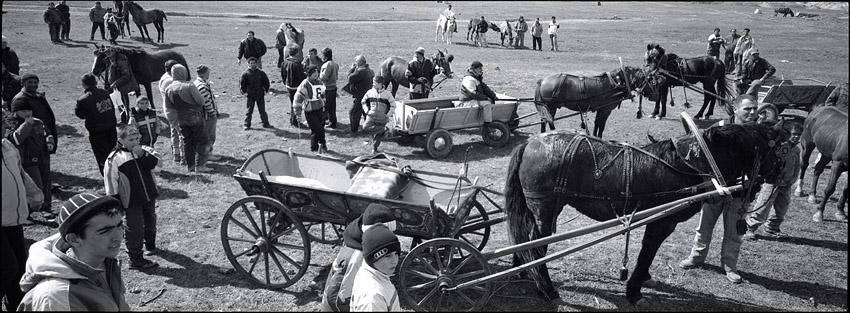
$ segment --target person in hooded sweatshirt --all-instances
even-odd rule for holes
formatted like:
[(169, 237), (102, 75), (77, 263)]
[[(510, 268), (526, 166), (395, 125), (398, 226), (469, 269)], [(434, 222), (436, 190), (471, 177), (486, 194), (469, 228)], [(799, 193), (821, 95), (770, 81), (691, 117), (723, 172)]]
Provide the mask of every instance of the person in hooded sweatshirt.
[(166, 87), (165, 96), (165, 107), (174, 107), (180, 127), (180, 136), (183, 140), (183, 156), (189, 172), (212, 172), (211, 168), (206, 167), (206, 155), (208, 140), (203, 117), (205, 100), (196, 86), (188, 80), (188, 70), (182, 64), (175, 64), (171, 71), (173, 82)]
[(20, 282), (21, 288), (26, 293), (17, 311), (131, 311), (125, 296), (126, 289), (121, 275), (121, 268), (116, 256), (120, 253), (124, 230), (120, 201), (110, 196), (99, 196), (87, 193), (75, 195), (65, 202), (60, 212), (58, 233), (35, 243), (30, 247), (25, 272)]
[(392, 212), (389, 208), (381, 204), (373, 203), (368, 206), (362, 215), (348, 224), (343, 234), (343, 245), (332, 265), (331, 271), (326, 282), (320, 309), (324, 312), (350, 312), (350, 305), (355, 276), (363, 263), (362, 246), (362, 237), (364, 232), (377, 225), (385, 225), (393, 232), (396, 228), (396, 222)]

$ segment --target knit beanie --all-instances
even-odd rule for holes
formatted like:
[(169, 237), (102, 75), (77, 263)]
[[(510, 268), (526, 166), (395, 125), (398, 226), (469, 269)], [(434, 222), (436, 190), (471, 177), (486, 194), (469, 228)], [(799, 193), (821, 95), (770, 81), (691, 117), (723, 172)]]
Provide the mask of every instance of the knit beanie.
[(392, 231), (396, 228), (395, 218), (391, 210), (387, 207), (381, 204), (375, 203), (371, 203), (366, 209), (363, 214), (347, 225), (347, 226), (343, 233), (343, 240), (345, 245), (356, 250), (363, 250), (362, 243), (362, 237), (365, 230), (374, 225), (382, 223)]
[(371, 203), (363, 213), (363, 225), (373, 225), (379, 223), (384, 223), (388, 222), (395, 221), (395, 217), (390, 209), (384, 205), (377, 203)]
[(59, 213), (59, 231), (62, 239), (64, 238), (69, 230), (76, 224), (84, 222), (80, 219), (88, 212), (103, 206), (121, 207), (120, 201), (115, 198), (110, 196), (100, 196), (89, 193), (82, 193), (76, 195), (65, 201)]
[(370, 266), (374, 268), (374, 263), (381, 258), (393, 252), (401, 252), (400, 242), (395, 234), (390, 229), (383, 225), (379, 225), (369, 228), (363, 235), (363, 253), (364, 261)]
[(306, 74), (309, 76), (310, 75), (314, 72), (316, 72), (320, 69), (315, 65), (312, 64), (308, 66), (306, 70)]
[(482, 68), (483, 66), (483, 64), (481, 62), (477, 61), (473, 61), (471, 64), (471, 69)]

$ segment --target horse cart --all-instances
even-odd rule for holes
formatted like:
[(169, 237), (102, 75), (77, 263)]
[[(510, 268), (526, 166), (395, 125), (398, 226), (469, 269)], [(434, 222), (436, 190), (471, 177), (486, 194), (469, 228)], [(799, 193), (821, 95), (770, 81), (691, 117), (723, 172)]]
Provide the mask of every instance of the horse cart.
[(766, 113), (768, 118), (775, 118), (786, 109), (795, 109), (810, 112), (816, 105), (824, 103), (826, 99), (835, 88), (831, 81), (827, 83), (815, 79), (807, 78), (802, 79), (790, 80), (779, 79), (767, 80), (764, 85), (759, 88), (757, 96), (760, 107), (759, 111)]
[(252, 282), (267, 288), (285, 288), (295, 283), (306, 273), (311, 257), (311, 243), (341, 244), (343, 227), (363, 213), (370, 203), (384, 204), (393, 211), (399, 227), (394, 232), (401, 236), (414, 237), (414, 242), (434, 238), (456, 238), (477, 249), (483, 249), (489, 238), (491, 226), (503, 220), (491, 217), (501, 209), (487, 211), (479, 201), (482, 196), (498, 207), (488, 194), (497, 193), (468, 180), (463, 172), (458, 176), (408, 169), (391, 165), (388, 159), (342, 161), (319, 156), (305, 155), (273, 149), (261, 151), (248, 158), (234, 177), (248, 195), (230, 206), (224, 215), (221, 224), (221, 240), (226, 255), (233, 267)]
[(440, 159), (449, 155), (453, 145), (452, 134), (448, 131), (463, 129), (480, 128), (484, 143), (490, 146), (499, 147), (506, 145), (510, 141), (511, 124), (517, 121), (516, 115), (519, 99), (501, 94), (497, 94), (498, 99), (492, 109), (493, 122), (485, 127), (480, 107), (458, 107), (460, 103), (459, 97), (455, 96), (400, 101), (394, 112), (393, 123), (394, 138), (400, 142), (411, 142), (418, 136), (424, 135), (426, 139), (425, 149), (429, 156), (436, 159)]

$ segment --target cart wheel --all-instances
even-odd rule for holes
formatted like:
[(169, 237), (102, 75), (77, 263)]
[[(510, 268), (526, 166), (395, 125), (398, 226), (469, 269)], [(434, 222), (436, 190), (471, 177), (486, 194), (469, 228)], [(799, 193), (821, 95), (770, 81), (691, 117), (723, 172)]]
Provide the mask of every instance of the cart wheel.
[(221, 240), (226, 255), (234, 268), (254, 283), (269, 288), (285, 288), (299, 280), (307, 271), (311, 252), (308, 233), (298, 217), (282, 203), (271, 198), (262, 196), (249, 196), (236, 202), (225, 212), (221, 226)]
[(509, 142), (510, 138), (510, 130), (508, 126), (503, 122), (499, 121), (495, 121), (486, 126), (481, 126), (481, 134), (484, 142), (488, 145), (494, 147), (501, 147), (505, 145)]
[(343, 237), (344, 225), (338, 225), (328, 222), (304, 222), (305, 228), (311, 241), (331, 245), (337, 245), (343, 242)]
[(779, 110), (774, 104), (768, 103), (764, 103), (759, 106), (758, 113), (760, 119), (764, 118), (764, 119), (773, 121), (777, 121), (779, 117)]
[(485, 258), (475, 247), (456, 239), (444, 238), (437, 238), (424, 242), (409, 252), (402, 262), (399, 272), (400, 292), (405, 303), (417, 311), (480, 311), (483, 305), (487, 302), (492, 291), (492, 282), (468, 286), (461, 289), (451, 289), (461, 284), (473, 281), (491, 274), (491, 270)]
[[(489, 225), (481, 229), (472, 230), (464, 233), (462, 232), (458, 234), (457, 239), (458, 239), (476, 247), (479, 251), (483, 250), (488, 242), (491, 230)], [(489, 217), (482, 204), (477, 201), (473, 201), (473, 208), (476, 210), (475, 213), (470, 213), (470, 215), (467, 219), (466, 224), (469, 224), (488, 221)]]
[(426, 151), (432, 158), (437, 159), (441, 159), (446, 157), (450, 153), (453, 143), (451, 134), (447, 130), (443, 129), (436, 129), (429, 132), (426, 139)]

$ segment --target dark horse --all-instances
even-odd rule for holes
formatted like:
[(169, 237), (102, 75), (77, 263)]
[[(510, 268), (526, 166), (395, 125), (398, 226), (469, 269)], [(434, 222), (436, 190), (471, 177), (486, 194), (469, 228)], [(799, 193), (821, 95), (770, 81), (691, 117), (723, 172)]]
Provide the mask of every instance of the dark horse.
[(786, 16), (790, 14), (793, 18), (794, 17), (794, 13), (793, 12), (790, 8), (786, 7), (782, 7), (784, 8), (777, 8), (773, 11), (775, 12), (774, 16), (778, 16), (779, 13), (783, 14), (783, 17), (788, 17)]
[(657, 85), (652, 78), (648, 77), (646, 72), (640, 68), (628, 67), (621, 68), (592, 77), (583, 77), (562, 73), (551, 75), (538, 81), (534, 96), (535, 103), (545, 122), (541, 126), (541, 132), (545, 132), (546, 124), (554, 131), (554, 118), (556, 111), (559, 107), (565, 107), (571, 110), (581, 112), (581, 128), (586, 129), (585, 112), (596, 111), (593, 134), (597, 137), (602, 137), (606, 122), (612, 110), (625, 99), (632, 97), (631, 91), (635, 89), (642, 90), (646, 88), (653, 88)]
[[(692, 135), (662, 141), (639, 148), (630, 145), (610, 143), (575, 132), (561, 130), (536, 135), (513, 150), (504, 191), (505, 193), (508, 225), (513, 245), (549, 236), (555, 232), (558, 218), (564, 205), (570, 205), (580, 213), (598, 221), (610, 220), (690, 196), (689, 187), (701, 184), (711, 171), (702, 153), (691, 154), (697, 145), (696, 138)], [(780, 122), (773, 126), (763, 124), (747, 123), (708, 128), (701, 134), (728, 185), (734, 185), (734, 181), (742, 176), (774, 179), (783, 166), (769, 142), (780, 142), (788, 137)], [(689, 219), (700, 211), (701, 205), (697, 202), (673, 214), (647, 224), (635, 268), (627, 283), (626, 294), (629, 302), (634, 304), (642, 298), (641, 285), (652, 277), (648, 271), (659, 248), (679, 223)], [(527, 270), (539, 290), (549, 301), (559, 298), (548, 274), (547, 268), (545, 264)], [(547, 245), (514, 254), (513, 267), (539, 259), (547, 254)], [(761, 184), (748, 182), (746, 188), (757, 187)]]
[[(800, 176), (797, 182), (796, 195), (802, 195), (802, 185), (805, 173), (809, 163), (809, 158), (816, 147), (822, 156), (815, 166), (809, 196), (809, 203), (815, 203), (818, 180), (826, 165), (831, 161), (832, 163), (830, 179), (825, 190), (823, 199), (819, 204), (813, 218), (814, 222), (821, 222), (826, 204), (836, 188), (836, 184), (842, 172), (846, 172), (848, 168), (848, 118), (847, 111), (833, 106), (819, 106), (809, 113), (804, 123), (801, 139), (803, 150)], [(848, 192), (846, 185), (838, 204), (838, 210), (835, 214), (838, 220), (848, 220), (843, 210), (846, 204)]]
[(158, 38), (156, 42), (164, 42), (164, 20), (167, 20), (165, 12), (159, 9), (145, 10), (139, 5), (132, 1), (125, 1), (124, 3), (125, 9), (133, 16), (133, 21), (137, 26), (141, 35), (143, 43), (145, 40), (145, 35), (151, 42), (153, 41), (149, 35), (146, 25), (152, 23), (153, 23), (157, 31)]
[(171, 50), (163, 50), (151, 53), (138, 49), (131, 49), (115, 47), (96, 46), (96, 50), (92, 51), (95, 56), (92, 68), (92, 73), (97, 76), (101, 75), (106, 67), (108, 59), (105, 52), (109, 49), (113, 49), (116, 53), (120, 53), (127, 57), (132, 71), (138, 83), (144, 85), (148, 99), (151, 103), (151, 107), (155, 109), (154, 100), (152, 95), (151, 82), (158, 82), (161, 77), (165, 72), (165, 62), (169, 60), (174, 60), (189, 69), (185, 58), (178, 52)]
[[(124, 6), (124, 1), (113, 1), (115, 10), (120, 15), (121, 19), (117, 19), (118, 25), (122, 38), (126, 36), (131, 36), (131, 29), (129, 21), (129, 13), (125, 5)], [(126, 32), (124, 31), (126, 26)]]
[[(727, 80), (725, 74), (725, 65), (718, 59), (708, 56), (684, 59), (674, 54), (665, 54), (664, 49), (656, 44), (649, 44), (645, 55), (647, 67), (651, 70), (663, 69), (669, 73), (665, 82), (659, 89), (659, 94), (651, 117), (665, 117), (667, 96), (671, 86), (683, 86), (682, 80), (690, 84), (702, 83), (704, 91), (720, 95), (721, 106), (726, 110), (728, 115), (732, 116), (731, 106), (725, 105), (727, 95), (733, 95), (733, 87)], [(704, 116), (707, 120), (714, 112), (714, 107), (718, 98), (705, 93), (703, 104), (698, 113), (693, 118), (698, 119)]]
[[(400, 57), (395, 56), (385, 59), (380, 65), (380, 75), (385, 78), (384, 88), (392, 84), (391, 94), (395, 97), (399, 86), (409, 87), (409, 82), (407, 78), (406, 73), (409, 61)], [(438, 50), (430, 59), (440, 75), (444, 75), (447, 79), (454, 77), (451, 66), (454, 56), (450, 54), (445, 50)], [(430, 81), (433, 83), (433, 76)], [(432, 89), (437, 86), (431, 86)]]

